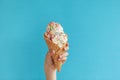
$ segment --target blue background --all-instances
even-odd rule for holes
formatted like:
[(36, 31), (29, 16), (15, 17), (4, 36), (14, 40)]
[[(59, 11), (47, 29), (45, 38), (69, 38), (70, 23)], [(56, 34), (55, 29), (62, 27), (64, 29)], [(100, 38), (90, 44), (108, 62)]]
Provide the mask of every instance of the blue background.
[(63, 65), (62, 70), (58, 75), (58, 80), (114, 80), (120, 80), (120, 0), (0, 0), (0, 80), (45, 80), (44, 67), (44, 63), (45, 55), (48, 49), (45, 42), (43, 38), (43, 34), (45, 31), (47, 24), (51, 21), (55, 21), (61, 23), (63, 27), (65, 32), (68, 33), (69, 37), (70, 50), (69, 51), (70, 56), (68, 58), (67, 62)]

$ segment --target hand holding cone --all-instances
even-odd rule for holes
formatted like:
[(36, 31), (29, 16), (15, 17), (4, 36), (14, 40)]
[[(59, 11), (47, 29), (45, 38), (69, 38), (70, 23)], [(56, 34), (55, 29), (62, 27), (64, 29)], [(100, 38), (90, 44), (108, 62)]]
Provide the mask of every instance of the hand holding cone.
[(49, 49), (50, 50), (54, 50), (55, 52), (55, 53), (52, 57), (54, 64), (58, 71), (58, 73), (61, 69), (62, 63), (61, 61), (58, 61), (59, 55), (61, 55), (65, 53), (64, 47), (65, 49), (67, 45), (68, 47), (68, 38), (67, 34), (65, 34), (62, 27), (59, 23), (53, 22), (52, 22), (48, 24), (47, 29), (44, 35), (44, 38), (46, 42)]
[(64, 48), (65, 49), (67, 45), (68, 47), (68, 43), (66, 44), (61, 48), (56, 44), (54, 43), (50, 40), (44, 35), (44, 38), (49, 49), (50, 50), (54, 50), (55, 52), (54, 56), (53, 54), (52, 57), (55, 68), (56, 67), (59, 73), (61, 69), (63, 63), (60, 61), (58, 61), (58, 59), (59, 55), (63, 54), (65, 52)]

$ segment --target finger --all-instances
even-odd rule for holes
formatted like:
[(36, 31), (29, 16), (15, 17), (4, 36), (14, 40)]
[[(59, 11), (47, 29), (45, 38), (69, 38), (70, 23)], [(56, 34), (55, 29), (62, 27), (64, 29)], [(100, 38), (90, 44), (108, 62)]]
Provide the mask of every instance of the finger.
[(55, 54), (55, 50), (49, 50), (50, 55), (51, 55)]
[(63, 49), (66, 51), (70, 48), (68, 46)]
[(54, 54), (54, 52), (53, 51), (49, 51), (46, 56), (46, 60), (48, 60), (48, 63), (53, 64), (54, 64), (53, 61), (52, 54)]
[(62, 54), (59, 56), (59, 58), (66, 57), (69, 55), (68, 52), (66, 52)]
[(50, 68), (55, 69), (55, 67), (52, 61), (49, 60), (48, 63), (49, 67), (52, 67)]
[(55, 50), (50, 49), (49, 52), (51, 53), (55, 53)]
[(67, 60), (62, 60), (62, 64), (64, 64), (66, 61)]
[(67, 59), (67, 57), (62, 57), (64, 58), (60, 58), (57, 60), (62, 61), (66, 61)]
[(49, 66), (54, 69), (54, 64), (52, 56), (51, 56), (49, 52), (46, 57), (46, 61)]

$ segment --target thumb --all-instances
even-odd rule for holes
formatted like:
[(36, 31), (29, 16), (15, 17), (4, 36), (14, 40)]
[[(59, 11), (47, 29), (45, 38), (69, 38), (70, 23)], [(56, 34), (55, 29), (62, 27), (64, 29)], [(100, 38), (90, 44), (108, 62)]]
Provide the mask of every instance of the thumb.
[(54, 63), (52, 56), (53, 54), (54, 56), (55, 52), (54, 50), (49, 50), (48, 54), (47, 55), (47, 59), (46, 57), (47, 61), (48, 65), (49, 63), (49, 68), (50, 66), (53, 70), (54, 68), (55, 70)]
[(49, 53), (51, 56), (55, 54), (55, 50), (49, 50)]

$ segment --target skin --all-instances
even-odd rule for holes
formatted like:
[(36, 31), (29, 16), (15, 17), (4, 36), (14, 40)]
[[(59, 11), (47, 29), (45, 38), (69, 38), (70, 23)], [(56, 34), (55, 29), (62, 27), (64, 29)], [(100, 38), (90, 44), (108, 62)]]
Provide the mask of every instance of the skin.
[[(57, 69), (55, 67), (53, 63), (53, 61), (51, 57), (51, 56), (55, 54), (55, 51), (54, 50), (50, 50), (46, 55), (46, 57), (44, 65), (45, 72), (46, 76), (46, 80), (56, 80), (56, 73)], [(68, 49), (68, 44), (65, 49), (64, 47), (65, 53), (61, 55), (59, 55), (58, 61), (60, 61), (64, 64), (67, 59), (68, 53), (66, 52)]]

